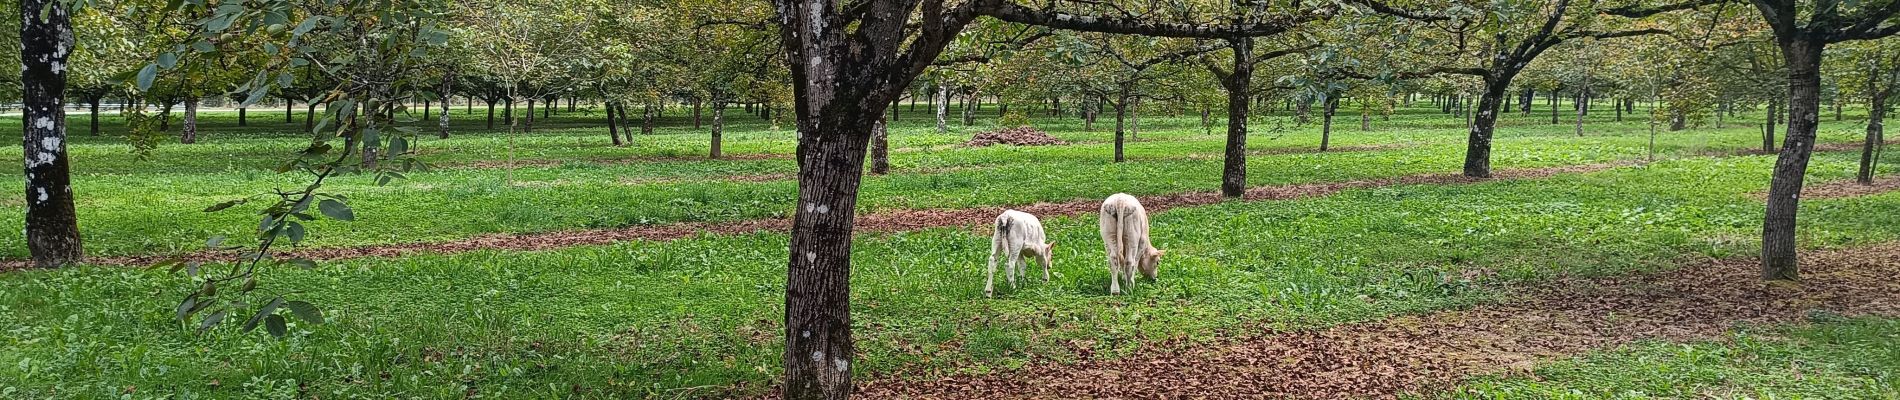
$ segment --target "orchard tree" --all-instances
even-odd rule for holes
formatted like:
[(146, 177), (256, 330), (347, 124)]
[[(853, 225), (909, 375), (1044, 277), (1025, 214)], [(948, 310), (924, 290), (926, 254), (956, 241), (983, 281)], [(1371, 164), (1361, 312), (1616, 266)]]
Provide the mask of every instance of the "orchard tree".
[(67, 2), (59, 0), (19, 0), (20, 79), (23, 84), (21, 93), (26, 200), (25, 234), (33, 265), (42, 268), (57, 267), (81, 261), (84, 256), (75, 210), (66, 139), (65, 96), (68, 60), (74, 47), (74, 39)]
[(1853, 41), (1886, 38), (1900, 33), (1900, 0), (1843, 1), (1839, 0), (1749, 0), (1768, 24), (1782, 53), (1788, 73), (1788, 126), (1771, 180), (1763, 229), (1763, 278), (1772, 281), (1793, 281), (1799, 278), (1796, 255), (1796, 215), (1806, 170), (1812, 155), (1820, 114), (1822, 59), (1827, 45)]

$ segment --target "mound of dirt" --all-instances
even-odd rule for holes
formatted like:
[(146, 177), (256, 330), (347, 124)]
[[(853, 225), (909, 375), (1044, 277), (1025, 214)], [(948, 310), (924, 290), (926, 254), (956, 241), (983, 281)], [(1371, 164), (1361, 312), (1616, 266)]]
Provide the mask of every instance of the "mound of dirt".
[(1021, 146), (1058, 145), (1067, 143), (1042, 131), (1029, 127), (1019, 127), (1017, 128), (1008, 128), (995, 131), (978, 133), (969, 141), (964, 144), (971, 147), (983, 147), (998, 144)]

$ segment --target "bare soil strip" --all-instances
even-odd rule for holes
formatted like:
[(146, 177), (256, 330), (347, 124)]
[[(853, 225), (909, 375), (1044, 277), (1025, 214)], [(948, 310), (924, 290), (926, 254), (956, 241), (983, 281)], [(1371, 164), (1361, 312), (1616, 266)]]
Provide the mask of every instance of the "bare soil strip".
[(860, 384), (859, 398), (951, 399), (1156, 398), (1231, 399), (1286, 398), (1321, 399), (1377, 398), (1384, 399), (1445, 389), (1479, 374), (1523, 372), (1538, 362), (1648, 339), (1678, 341), (1716, 339), (1738, 325), (1799, 323), (1815, 315), (1900, 317), (1900, 280), (1890, 279), (1900, 272), (1900, 241), (1865, 248), (1807, 252), (1801, 260), (1805, 281), (1798, 286), (1766, 284), (1759, 280), (1758, 260), (1709, 260), (1669, 272), (1599, 279), (1562, 279), (1516, 292), (1513, 302), (1308, 331), (1269, 333), (1261, 337), (1196, 345), (1160, 344), (1141, 355), (1113, 360), (1088, 359), (1070, 364), (1039, 362), (1019, 370), (914, 381), (887, 377)]
[[(789, 217), (735, 221), (679, 223), (631, 226), (618, 228), (511, 234), (492, 234), (445, 242), (411, 243), (350, 247), (302, 249), (288, 252), (281, 257), (324, 260), (369, 257), (392, 257), (421, 253), (457, 253), (484, 250), (532, 251), (640, 240), (674, 240), (702, 234), (731, 235), (764, 232), (788, 232), (791, 225)], [(1045, 217), (1082, 215), (1099, 212), (1100, 199), (1088, 198), (1054, 203), (1047, 202), (1008, 207), (896, 210), (860, 215), (856, 222), (856, 232), (900, 232), (952, 226), (973, 226), (991, 220), (1004, 210), (1012, 208)], [(1491, 179), (1468, 178), (1458, 174), (1421, 174), (1391, 178), (1258, 187), (1247, 190), (1246, 201), (1283, 200), (1330, 195), (1344, 190), (1415, 184), (1465, 184), (1492, 180), (1533, 179), (1568, 173), (1584, 173), (1609, 169), (1631, 163), (1607, 163), (1498, 171)], [(1214, 204), (1223, 200), (1218, 192), (1190, 192), (1143, 197), (1143, 204), (1152, 212), (1175, 208)], [(142, 255), (89, 258), (87, 264), (127, 266), (149, 265), (176, 256)], [(184, 256), (188, 260), (210, 261), (232, 257), (212, 252), (200, 252)], [(25, 260), (0, 260), (0, 271), (26, 267)]]
[[(1870, 185), (1863, 185), (1853, 180), (1843, 180), (1805, 187), (1801, 193), (1802, 199), (1830, 199), (1866, 196), (1884, 193), (1900, 189), (1900, 175), (1882, 177), (1876, 176)], [(1759, 197), (1765, 197), (1766, 193), (1761, 193)]]

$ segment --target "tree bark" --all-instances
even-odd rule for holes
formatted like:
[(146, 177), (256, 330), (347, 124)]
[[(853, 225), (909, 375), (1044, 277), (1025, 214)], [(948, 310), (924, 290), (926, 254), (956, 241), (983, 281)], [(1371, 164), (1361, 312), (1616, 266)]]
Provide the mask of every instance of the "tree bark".
[(493, 130), (495, 126), (495, 101), (491, 100), (485, 100), (487, 107), (487, 117), (486, 121), (487, 129)]
[(1337, 95), (1329, 95), (1323, 106), (1322, 140), (1319, 147), (1319, 151), (1324, 152), (1329, 149), (1332, 124), (1336, 111), (1338, 103)]
[(715, 101), (713, 105), (713, 121), (711, 130), (710, 147), (710, 152), (709, 157), (713, 159), (717, 159), (722, 157), (722, 140), (724, 124), (724, 112), (727, 105), (722, 101)]
[(1820, 109), (1820, 67), (1825, 41), (1808, 38), (1783, 38), (1779, 42), (1789, 73), (1789, 113), (1788, 130), (1776, 163), (1767, 200), (1763, 236), (1763, 277), (1767, 280), (1797, 280), (1799, 276), (1796, 257), (1796, 216), (1805, 172), (1810, 160), (1815, 139)]
[[(1871, 185), (1877, 166), (1876, 156), (1884, 143), (1884, 118), (1890, 90), (1883, 90), (1879, 88), (1878, 78), (1882, 71), (1874, 71), (1870, 76), (1868, 85), (1871, 90), (1869, 116), (1869, 121), (1866, 130), (1866, 136), (1856, 181), (1864, 185)], [(1888, 85), (1894, 85), (1891, 81)]]
[(1247, 178), (1246, 153), (1247, 129), (1254, 65), (1251, 56), (1254, 39), (1250, 38), (1239, 38), (1228, 41), (1234, 52), (1234, 64), (1230, 75), (1222, 83), (1227, 91), (1228, 109), (1228, 123), (1221, 191), (1224, 198), (1240, 198), (1244, 196)]
[(66, 141), (65, 91), (67, 78), (65, 66), (74, 43), (69, 16), (62, 0), (21, 0), (20, 7), (23, 22), (20, 33), (22, 62), (22, 114), (26, 204), (25, 235), (33, 266), (43, 268), (59, 267), (81, 261), (84, 255), (75, 211)]
[(1469, 128), (1466, 159), (1464, 165), (1464, 175), (1468, 177), (1484, 178), (1491, 177), (1490, 158), (1492, 139), (1499, 105), (1515, 72), (1493, 72), (1492, 76), (1487, 76), (1484, 91), (1478, 102), (1476, 115)]
[(1775, 151), (1776, 126), (1781, 113), (1779, 101), (1770, 101), (1767, 107), (1767, 116), (1764, 126), (1762, 148), (1762, 152), (1771, 152)]
[(181, 143), (186, 144), (192, 144), (196, 142), (197, 136), (197, 112), (199, 99), (195, 98), (187, 98), (185, 102), (185, 113), (183, 121), (181, 137)]
[(1130, 96), (1125, 89), (1119, 97), (1119, 101), (1114, 104), (1116, 119), (1116, 123), (1113, 160), (1117, 163), (1125, 162), (1124, 153), (1126, 126), (1126, 113)]
[[(285, 98), (285, 115), (284, 124), (288, 125), (294, 123), (294, 101), (288, 98)], [(122, 112), (123, 115), (123, 109)]]
[(100, 120), (99, 117), (99, 111), (101, 100), (96, 98), (89, 102), (90, 114), (90, 129), (89, 134), (96, 137), (99, 133)]
[(247, 117), (247, 107), (239, 107), (239, 117), (238, 126), (243, 127), (248, 126)]
[(606, 104), (607, 123), (609, 130), (612, 145), (617, 147), (625, 145), (619, 133), (619, 121), (617, 120), (613, 101)]
[(888, 128), (885, 122), (880, 119), (874, 123), (872, 135), (871, 150), (872, 161), (871, 168), (872, 174), (879, 175), (884, 175), (888, 173), (890, 167), (888, 157)]
[(947, 122), (948, 104), (950, 100), (948, 88), (944, 86), (939, 86), (937, 92), (935, 103), (937, 120), (937, 133), (942, 134), (947, 133)]
[(313, 101), (306, 104), (306, 113), (304, 121), (304, 130), (308, 132), (314, 130), (314, 117), (316, 113), (314, 110), (318, 104)]
[(694, 129), (699, 129), (702, 127), (701, 110), (701, 100), (695, 97), (691, 102), (693, 123)]
[(654, 128), (654, 116), (655, 112), (653, 104), (643, 105), (643, 117), (641, 131), (641, 135), (652, 135)]
[(524, 128), (522, 131), (532, 133), (535, 119), (535, 111), (536, 99), (531, 97), (527, 99), (526, 112), (523, 117), (523, 122)]

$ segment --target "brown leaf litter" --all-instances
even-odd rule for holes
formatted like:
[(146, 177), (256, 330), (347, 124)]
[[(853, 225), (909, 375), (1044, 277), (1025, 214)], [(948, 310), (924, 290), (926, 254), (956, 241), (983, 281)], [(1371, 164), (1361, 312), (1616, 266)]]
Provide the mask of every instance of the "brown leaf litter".
[[(1900, 175), (1882, 177), (1875, 177), (1871, 184), (1861, 184), (1853, 180), (1842, 180), (1804, 187), (1801, 193), (1801, 199), (1831, 199), (1857, 197), (1880, 194), (1900, 189)], [(1766, 193), (1760, 193), (1757, 197), (1765, 197)]]
[(983, 147), (998, 144), (1021, 146), (1059, 145), (1067, 143), (1042, 131), (1029, 127), (1016, 127), (978, 133), (964, 145), (970, 147)]
[[(681, 239), (701, 235), (732, 235), (762, 232), (788, 232), (791, 225), (789, 217), (732, 221), (692, 222), (630, 226), (617, 228), (523, 233), (489, 234), (451, 241), (302, 249), (281, 253), (279, 257), (325, 260), (367, 257), (393, 257), (421, 253), (457, 253), (484, 250), (532, 251), (640, 240), (660, 241)], [(912, 209), (881, 211), (857, 216), (856, 232), (905, 232), (939, 227), (968, 226), (989, 221), (1006, 209), (1015, 209), (1045, 217), (1085, 215), (1099, 211), (1100, 199), (1088, 198), (1054, 203), (1046, 202), (1008, 207), (998, 206), (955, 209)], [(1605, 163), (1528, 169), (1500, 170), (1489, 179), (1467, 177), (1457, 174), (1420, 174), (1391, 178), (1255, 187), (1245, 192), (1245, 201), (1285, 200), (1330, 195), (1344, 190), (1415, 184), (1460, 184), (1502, 179), (1535, 179), (1559, 174), (1593, 172), (1629, 164), (1625, 163)], [(1189, 192), (1143, 197), (1142, 203), (1153, 213), (1172, 208), (1214, 204), (1224, 200), (1218, 192)], [(140, 255), (90, 258), (88, 264), (134, 266), (147, 265), (178, 256)], [(232, 259), (229, 254), (198, 252), (184, 256), (187, 260), (207, 261)], [(27, 267), (25, 259), (0, 261), (0, 271)]]
[(1447, 388), (1482, 373), (1523, 373), (1536, 363), (1644, 340), (1686, 341), (1716, 339), (1738, 325), (1796, 324), (1815, 314), (1900, 316), (1900, 282), (1889, 278), (1900, 273), (1900, 241), (1864, 248), (1806, 252), (1801, 260), (1805, 280), (1797, 286), (1762, 283), (1757, 260), (1709, 260), (1667, 272), (1598, 279), (1561, 279), (1515, 292), (1519, 301), (1307, 331), (1269, 333), (1260, 337), (1196, 345), (1155, 346), (1136, 356), (1110, 360), (1086, 358), (1071, 364), (1039, 362), (1021, 369), (984, 374), (962, 374), (920, 381), (886, 377), (859, 384), (858, 398), (951, 399), (1159, 398), (1224, 399), (1297, 398), (1316, 399), (1393, 398)]

